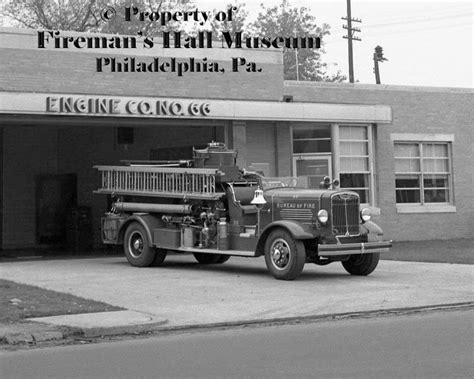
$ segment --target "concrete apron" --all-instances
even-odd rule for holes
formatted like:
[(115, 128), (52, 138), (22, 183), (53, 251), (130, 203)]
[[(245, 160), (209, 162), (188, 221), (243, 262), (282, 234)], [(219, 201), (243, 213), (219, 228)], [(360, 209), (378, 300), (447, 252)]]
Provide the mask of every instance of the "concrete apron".
[[(324, 267), (307, 264), (300, 278), (294, 281), (277, 281), (268, 274), (263, 259), (232, 258), (222, 265), (199, 265), (191, 255), (181, 256), (171, 255), (165, 262), (165, 267), (136, 268), (129, 265), (125, 258), (108, 258), (18, 262), (3, 263), (0, 272), (1, 278), (87, 298), (126, 308), (124, 313), (108, 312), (110, 317), (97, 317), (99, 327), (119, 327), (125, 318), (129, 320), (125, 324), (149, 324), (160, 325), (164, 328), (172, 328), (198, 325), (235, 323), (299, 317), (304, 317), (461, 303), (474, 301), (473, 279), (474, 267), (469, 265), (381, 261), (375, 272), (367, 277), (349, 276), (338, 262)], [(68, 319), (60, 319), (49, 323), (68, 325)], [(71, 316), (69, 324), (74, 324), (73, 320), (85, 318)], [(88, 318), (94, 327), (93, 317)]]

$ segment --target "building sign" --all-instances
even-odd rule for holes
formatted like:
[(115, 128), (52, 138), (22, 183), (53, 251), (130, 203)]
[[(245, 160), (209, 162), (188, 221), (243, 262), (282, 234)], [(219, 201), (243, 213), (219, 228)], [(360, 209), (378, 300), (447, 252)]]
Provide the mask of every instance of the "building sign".
[(388, 123), (392, 121), (391, 107), (384, 105), (365, 105), (287, 102), (203, 99), (114, 96), (67, 94), (4, 92), (0, 92), (0, 114), (47, 115), (69, 116), (73, 117), (82, 116), (113, 117), (201, 119), (225, 120), (290, 121), (334, 122)]
[(162, 100), (137, 99), (125, 100), (118, 98), (86, 97), (58, 96), (46, 96), (46, 113), (74, 114), (103, 115), (121, 114), (151, 116), (184, 117), (204, 117), (210, 114), (211, 104), (201, 101), (194, 101)]

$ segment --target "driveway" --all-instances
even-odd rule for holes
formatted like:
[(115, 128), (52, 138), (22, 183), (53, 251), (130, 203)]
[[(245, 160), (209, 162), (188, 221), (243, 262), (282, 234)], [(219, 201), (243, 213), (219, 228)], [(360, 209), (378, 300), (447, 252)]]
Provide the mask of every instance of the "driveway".
[(472, 265), (386, 261), (380, 261), (378, 268), (368, 277), (349, 276), (338, 262), (327, 266), (306, 265), (302, 275), (296, 281), (277, 281), (267, 273), (263, 258), (232, 258), (223, 265), (199, 265), (191, 255), (172, 255), (167, 258), (164, 267), (136, 268), (129, 265), (125, 258), (118, 257), (62, 260), (44, 260), (2, 263), (0, 271), (1, 278), (67, 293), (166, 318), (170, 327), (294, 317), (316, 316), (330, 314), (461, 303), (474, 301), (473, 279), (474, 270)]

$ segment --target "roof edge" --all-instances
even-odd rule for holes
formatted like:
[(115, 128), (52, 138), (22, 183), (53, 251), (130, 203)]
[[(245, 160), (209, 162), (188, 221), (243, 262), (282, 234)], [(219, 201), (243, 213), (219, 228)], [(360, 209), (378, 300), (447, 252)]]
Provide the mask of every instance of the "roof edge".
[(464, 87), (443, 87), (421, 86), (399, 85), (382, 84), (380, 85), (375, 84), (353, 83), (339, 83), (325, 82), (303, 81), (284, 80), (284, 88), (312, 87), (317, 88), (348, 89), (346, 90), (369, 90), (392, 91), (426, 92), (463, 93), (469, 93), (474, 94), (474, 88)]

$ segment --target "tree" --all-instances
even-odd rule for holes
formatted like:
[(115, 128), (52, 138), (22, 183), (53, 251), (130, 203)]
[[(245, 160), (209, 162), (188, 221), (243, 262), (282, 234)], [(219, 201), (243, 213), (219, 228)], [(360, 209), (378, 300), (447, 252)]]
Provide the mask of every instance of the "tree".
[[(30, 28), (42, 28), (50, 30), (85, 31), (91, 31), (109, 33), (128, 34), (133, 35), (140, 31), (147, 35), (154, 35), (163, 28), (160, 22), (147, 19), (140, 21), (135, 17), (130, 21), (125, 21), (124, 16), (125, 7), (136, 7), (141, 11), (153, 11), (160, 12), (168, 10), (188, 10), (192, 4), (192, 0), (8, 0), (1, 13), (21, 25)], [(101, 12), (108, 7), (113, 7), (117, 13), (116, 17), (107, 22), (101, 18)], [(167, 24), (166, 30), (173, 30), (178, 26), (176, 22)]]
[(144, 12), (164, 12), (168, 11), (173, 12), (190, 10), (194, 8), (192, 0), (116, 0), (113, 6), (118, 12), (118, 16), (109, 22), (103, 23), (100, 31), (105, 33), (118, 34), (135, 35), (140, 32), (147, 36), (157, 36), (159, 32), (179, 30), (183, 29), (183, 23), (172, 21), (168, 21), (163, 27), (160, 20), (150, 20), (147, 16), (144, 21), (138, 20), (137, 16), (132, 17), (131, 21), (126, 21), (124, 13), (125, 7), (135, 7)]
[(97, 29), (101, 23), (99, 13), (102, 7), (106, 6), (106, 0), (11, 0), (6, 3), (2, 12), (4, 15), (17, 22), (21, 25), (30, 28), (42, 28), (51, 30), (55, 29), (62, 30), (87, 31)]
[[(268, 8), (261, 4), (261, 10), (258, 15), (256, 20), (248, 26), (253, 34), (269, 37), (286, 36), (294, 36), (298, 37), (311, 36), (320, 36), (323, 46), (324, 37), (330, 34), (330, 27), (327, 23), (320, 26), (316, 25), (316, 18), (310, 14), (310, 10), (305, 7), (292, 7), (287, 0), (283, 0), (280, 5)], [(323, 62), (320, 55), (326, 52), (322, 47), (319, 49), (283, 49), (284, 57), (284, 78), (288, 80), (305, 80), (339, 82), (346, 79), (339, 70), (336, 74), (327, 74), (327, 63)]]
[(210, 23), (210, 26), (213, 33), (214, 37), (218, 38), (223, 31), (228, 31), (232, 34), (236, 34), (234, 33), (245, 30), (246, 22), (247, 22), (248, 12), (245, 7), (245, 3), (240, 3), (238, 0), (233, 3), (229, 3), (224, 7), (218, 10), (214, 9), (213, 13), (215, 14), (219, 11), (225, 10), (232, 7), (236, 7), (238, 9), (233, 12), (233, 16), (232, 21), (224, 20), (226, 21), (217, 21), (214, 17)]

